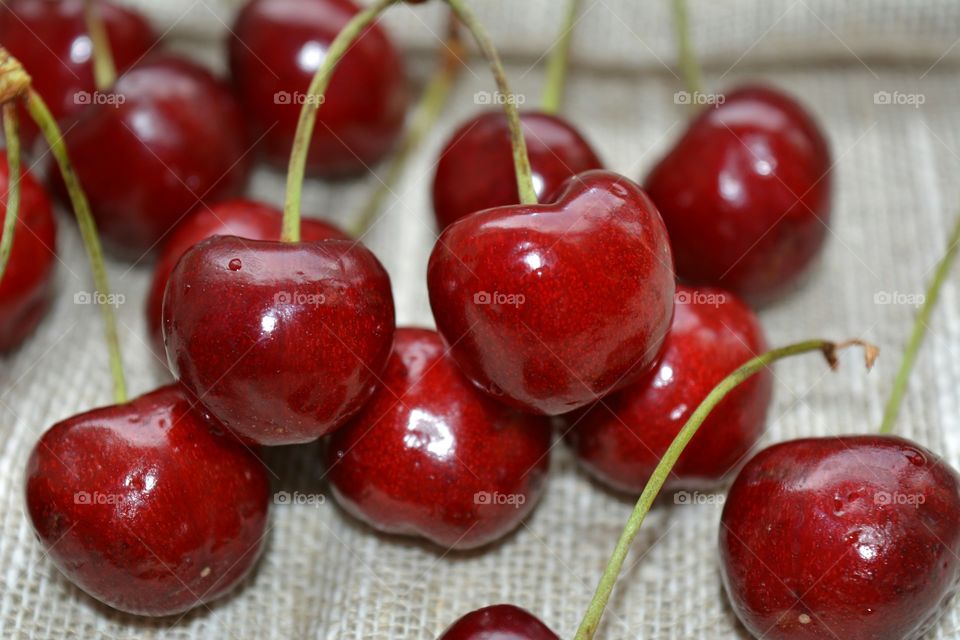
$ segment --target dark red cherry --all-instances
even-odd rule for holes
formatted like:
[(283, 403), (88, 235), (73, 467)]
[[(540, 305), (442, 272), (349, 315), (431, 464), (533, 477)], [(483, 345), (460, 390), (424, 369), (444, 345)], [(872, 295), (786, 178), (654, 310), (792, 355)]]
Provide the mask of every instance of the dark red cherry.
[(332, 435), (327, 449), (329, 476), (335, 498), (347, 511), (383, 532), (420, 536), (447, 548), (468, 549), (490, 543), (515, 528), (537, 503), (543, 491), (550, 458), (551, 426), (546, 418), (522, 413), (497, 403), (475, 389), (446, 355), (444, 343), (436, 331), (402, 328), (397, 331), (394, 349), (375, 395), (352, 421)]
[(135, 261), (156, 250), (172, 228), (200, 205), (238, 194), (245, 187), (249, 171), (248, 144), (239, 107), (227, 88), (206, 70), (185, 59), (166, 56), (147, 60), (120, 77), (110, 97), (115, 102), (92, 105), (79, 115), (76, 125), (64, 132), (69, 154), (89, 201), (105, 246), (118, 256)]
[(925, 635), (957, 588), (960, 561), (960, 477), (947, 463), (925, 448), (902, 438), (867, 435), (795, 440), (770, 447), (756, 455), (739, 474), (727, 497), (720, 529), (721, 565), (725, 587), (738, 617), (755, 637), (776, 640), (840, 638), (847, 640), (916, 640)]
[[(519, 203), (509, 128), (503, 109), (481, 113), (467, 121), (451, 136), (440, 156), (433, 182), (433, 205), (438, 227), (442, 229), (468, 214), (494, 207)], [(558, 194), (559, 189), (569, 177), (593, 169), (602, 169), (602, 163), (588, 143), (570, 123), (557, 116), (536, 112), (521, 113), (521, 121), (538, 199), (542, 202)]]
[(677, 143), (646, 177), (645, 188), (656, 204), (669, 230), (678, 276), (690, 282), (724, 287), (755, 303), (767, 302), (795, 286), (821, 250), (827, 234), (831, 210), (831, 157), (828, 145), (816, 121), (800, 104), (776, 89), (753, 85), (726, 94), (723, 104), (704, 108)]
[(51, 427), (34, 447), (26, 469), (26, 509), (44, 551), (69, 580), (95, 598), (119, 610), (140, 615), (159, 616), (178, 614), (222, 596), (243, 579), (259, 557), (265, 538), (270, 486), (264, 468), (254, 453), (198, 409), (180, 385), (170, 385), (121, 405), (97, 409), (68, 419)]
[(169, 277), (163, 305), (163, 332), (170, 369), (222, 423), (241, 435), (261, 444), (292, 444), (314, 440), (343, 424), (369, 399), (391, 351), (395, 322), (389, 277), (375, 256), (359, 242), (340, 240), (287, 243), (244, 239), (233, 236), (216, 236), (200, 242), (184, 254)]
[[(767, 344), (759, 320), (750, 308), (729, 292), (718, 289), (679, 286), (673, 322), (658, 366), (646, 379), (611, 396), (585, 410), (566, 416), (568, 439), (579, 461), (595, 476), (615, 489), (640, 494), (663, 454), (699, 404), (722, 379), (750, 359), (767, 351)], [(763, 432), (773, 386), (772, 372), (767, 368), (739, 386), (714, 409), (681, 456), (666, 483), (667, 488), (710, 489), (741, 464)]]
[[(23, 169), (20, 182), (21, 200), (14, 235), (13, 247), (0, 286), (0, 353), (12, 350), (21, 344), (36, 328), (45, 315), (51, 303), (56, 257), (56, 224), (49, 198), (43, 188), (27, 170)], [(3, 235), (2, 222), (5, 216), (8, 190), (9, 169), (5, 152), (0, 152), (0, 190), (3, 206), (0, 210), (0, 239)]]
[(507, 604), (501, 604), (486, 607), (470, 612), (459, 619), (442, 634), (438, 640), (559, 640), (559, 636), (555, 634), (535, 616), (522, 608)]
[[(164, 354), (162, 335), (162, 303), (167, 280), (176, 263), (187, 250), (202, 240), (217, 235), (230, 235), (257, 240), (280, 240), (282, 213), (269, 205), (245, 199), (236, 199), (217, 203), (201, 209), (178, 225), (165, 242), (157, 260), (147, 298), (146, 311), (148, 330), (152, 345), (158, 354)], [(304, 218), (301, 224), (302, 239), (306, 241), (333, 238), (347, 240), (348, 236), (336, 227), (320, 220)]]
[[(100, 97), (94, 95), (96, 88), (93, 72), (93, 48), (88, 33), (84, 12), (85, 0), (10, 0), (0, 5), (0, 42), (20, 62), (31, 76), (33, 88), (43, 97), (54, 117), (63, 122)], [(103, 0), (96, 0), (96, 7), (106, 30), (114, 63), (119, 71), (124, 71), (142, 58), (155, 45), (156, 37), (147, 21), (139, 13)], [(39, 132), (24, 114), (21, 135), (28, 141)]]
[(653, 368), (670, 325), (675, 285), (667, 233), (653, 203), (636, 184), (619, 174), (595, 170), (571, 178), (561, 196), (552, 204), (503, 206), (463, 218), (446, 229), (434, 247), (427, 270), (430, 301), (438, 328), (451, 348), (451, 355), (471, 381), (499, 400), (533, 412), (553, 415), (572, 411), (640, 379)]
[[(260, 146), (267, 159), (278, 166), (287, 167), (298, 119), (311, 79), (324, 59), (326, 48), (359, 9), (351, 0), (253, 0), (244, 6), (233, 25), (229, 45), (230, 63), (233, 81), (256, 138), (262, 137)], [(375, 24), (366, 30), (339, 62), (319, 109), (307, 161), (307, 171), (324, 176), (339, 176), (364, 172), (385, 156), (392, 147), (403, 125), (408, 101), (406, 78), (401, 59), (383, 30)]]

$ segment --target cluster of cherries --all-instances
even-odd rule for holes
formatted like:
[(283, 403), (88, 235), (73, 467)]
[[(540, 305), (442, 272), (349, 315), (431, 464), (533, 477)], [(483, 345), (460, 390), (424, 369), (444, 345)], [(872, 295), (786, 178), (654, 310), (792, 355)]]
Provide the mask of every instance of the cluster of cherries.
[[(164, 354), (177, 381), (141, 397), (64, 420), (46, 431), (29, 458), (25, 484), (29, 517), (51, 560), (81, 589), (118, 610), (152, 617), (180, 613), (223, 595), (245, 577), (263, 550), (271, 490), (257, 447), (327, 440), (325, 464), (334, 498), (346, 511), (383, 532), (419, 536), (449, 549), (478, 548), (506, 535), (535, 507), (545, 488), (555, 421), (581, 464), (602, 483), (638, 495), (698, 405), (721, 380), (768, 347), (752, 304), (769, 303), (799, 285), (823, 246), (830, 215), (831, 158), (820, 128), (802, 106), (776, 89), (758, 85), (734, 90), (693, 118), (685, 134), (639, 185), (609, 170), (574, 126), (554, 113), (524, 112), (519, 118), (538, 204), (523, 199), (509, 113), (483, 112), (462, 125), (441, 152), (432, 188), (439, 235), (426, 276), (437, 330), (396, 327), (389, 276), (373, 253), (331, 224), (305, 219), (291, 235), (279, 209), (240, 197), (256, 155), (282, 165), (296, 148), (300, 103), (335, 39), (361, 12), (350, 0), (251, 0), (238, 14), (229, 41), (231, 85), (192, 62), (162, 51), (143, 17), (102, 0), (94, 3), (121, 76), (98, 92), (84, 1), (10, 0), (0, 10), (0, 44), (20, 62), (66, 132), (64, 141), (107, 248), (120, 260), (156, 260), (145, 312), (155, 351)], [(714, 489), (742, 467), (725, 503), (720, 540), (724, 582), (736, 612), (753, 635), (770, 638), (917, 638), (930, 626), (960, 577), (960, 476), (933, 453), (906, 440), (881, 435), (792, 441), (767, 448), (743, 465), (762, 434), (774, 382), (765, 368), (731, 392), (709, 416), (671, 471), (667, 488)], [(404, 126), (409, 94), (399, 56), (380, 26), (370, 25), (343, 55), (326, 89), (305, 157), (311, 175), (334, 178), (357, 173), (389, 154)], [(39, 325), (51, 300), (56, 225), (45, 187), (25, 171), (13, 253), (0, 285), (0, 351), (11, 352)], [(448, 629), (442, 638), (557, 638), (546, 626), (522, 609), (502, 604), (470, 613)], [(50, 171), (48, 189), (66, 195), (59, 170)], [(922, 499), (877, 501), (878, 494)], [(10, 182), (4, 161), (0, 183)]]

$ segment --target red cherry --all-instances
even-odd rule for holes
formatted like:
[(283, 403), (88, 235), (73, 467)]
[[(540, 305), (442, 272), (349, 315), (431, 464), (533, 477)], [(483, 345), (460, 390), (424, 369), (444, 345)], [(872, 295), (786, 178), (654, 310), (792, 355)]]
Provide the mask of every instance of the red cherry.
[[(719, 382), (738, 367), (768, 349), (760, 322), (751, 309), (730, 293), (722, 290), (679, 286), (672, 326), (656, 370), (645, 380), (608, 397), (584, 411), (564, 417), (571, 429), (567, 435), (578, 460), (594, 475), (615, 489), (640, 494), (662, 456), (699, 404)], [(741, 463), (763, 432), (773, 386), (772, 373), (766, 368), (738, 387), (714, 409), (678, 461), (667, 481), (666, 488), (712, 488)]]
[(394, 308), (388, 275), (374, 255), (361, 244), (342, 240), (289, 243), (249, 240), (231, 236), (218, 236), (202, 241), (185, 253), (170, 275), (163, 304), (163, 329), (167, 355), (172, 371), (220, 421), (239, 434), (261, 444), (291, 444), (311, 441), (337, 428), (358, 411), (372, 393), (390, 353), (394, 331)]
[(383, 532), (421, 536), (447, 548), (467, 549), (493, 542), (514, 528), (532, 510), (542, 493), (549, 465), (552, 428), (547, 418), (522, 413), (494, 402), (475, 389), (446, 356), (442, 338), (431, 330), (402, 328), (397, 331), (394, 349), (381, 378), (381, 386), (353, 421), (332, 436), (328, 449), (329, 476), (336, 499), (347, 511)]
[(731, 487), (722, 516), (720, 547), (724, 583), (738, 617), (755, 637), (788, 640), (840, 638), (847, 640), (915, 640), (924, 635), (956, 589), (960, 570), (960, 476), (947, 464), (927, 449), (901, 438), (869, 435), (795, 440), (764, 449), (747, 464)]
[[(76, 114), (93, 101), (96, 86), (93, 73), (93, 49), (87, 30), (84, 9), (85, 0), (9, 0), (0, 6), (0, 42), (21, 63), (32, 78), (32, 86), (43, 98), (55, 118), (62, 121)], [(112, 56), (118, 71), (123, 72), (143, 57), (154, 45), (156, 37), (146, 20), (138, 12), (101, 0), (96, 0), (96, 7), (107, 33)], [(22, 137), (26, 143), (35, 137), (39, 130), (22, 110)]]
[(196, 408), (181, 386), (170, 385), (121, 405), (97, 409), (68, 419), (51, 427), (32, 450), (26, 473), (27, 512), (45, 552), (71, 581), (96, 599), (125, 612), (151, 616), (175, 615), (222, 596), (242, 580), (257, 560), (263, 547), (269, 499), (269, 485), (263, 465), (249, 449)]
[(507, 604), (501, 604), (483, 608), (470, 612), (459, 619), (442, 634), (438, 640), (559, 640), (559, 636), (555, 634), (535, 616), (522, 608)]
[[(258, 139), (262, 134), (261, 146), (267, 159), (283, 168), (287, 167), (299, 115), (312, 77), (322, 62), (326, 49), (359, 8), (350, 0), (252, 0), (241, 10), (232, 28), (229, 49), (232, 79)], [(401, 60), (384, 31), (374, 24), (354, 43), (338, 65), (319, 109), (307, 160), (307, 170), (315, 174), (334, 176), (364, 172), (388, 153), (402, 128), (408, 102), (406, 79)]]
[[(438, 226), (442, 229), (468, 214), (490, 208), (521, 203), (516, 183), (509, 128), (503, 110), (482, 113), (467, 121), (453, 134), (441, 153), (433, 183), (433, 204)], [(531, 112), (520, 115), (538, 199), (542, 202), (550, 200), (569, 177), (593, 169), (602, 169), (602, 163), (588, 143), (571, 124), (559, 117), (543, 113)]]
[[(221, 200), (239, 193), (245, 187), (250, 167), (241, 113), (229, 91), (211, 73), (184, 59), (167, 56), (150, 59), (120, 77), (109, 97), (112, 102), (92, 105), (79, 115), (76, 125), (64, 133), (68, 151), (89, 201), (105, 246), (125, 259), (136, 260), (157, 249), (167, 233), (201, 203)], [(56, 180), (61, 195), (64, 191), (60, 180)]]
[[(20, 183), (21, 197), (12, 250), (0, 286), (0, 353), (9, 351), (20, 345), (36, 328), (45, 315), (51, 303), (56, 254), (56, 223), (49, 198), (41, 186), (27, 170), (23, 168)], [(0, 152), (0, 189), (3, 205), (0, 215), (0, 239), (3, 235), (2, 222), (6, 212), (9, 172), (6, 154)]]
[(654, 205), (637, 185), (616, 173), (592, 170), (572, 178), (554, 204), (503, 206), (462, 218), (444, 231), (433, 250), (427, 271), (430, 301), (439, 331), (451, 347), (451, 354), (468, 377), (482, 389), (502, 401), (532, 412), (554, 415), (571, 411), (640, 379), (654, 366), (672, 318), (675, 283), (667, 234)]
[[(190, 248), (202, 240), (217, 235), (230, 235), (257, 240), (280, 240), (282, 215), (280, 211), (268, 205), (246, 199), (236, 199), (217, 203), (201, 209), (178, 225), (166, 241), (159, 255), (147, 297), (146, 310), (148, 330), (152, 345), (158, 354), (164, 354), (162, 335), (162, 302), (167, 281), (171, 272), (182, 255)], [(347, 240), (348, 236), (338, 228), (321, 220), (302, 219), (301, 232), (304, 240), (321, 240), (331, 238)]]
[(669, 230), (678, 276), (690, 282), (722, 286), (755, 303), (765, 303), (795, 286), (819, 253), (826, 238), (831, 206), (831, 158), (828, 145), (817, 123), (801, 105), (776, 89), (758, 86), (742, 88), (726, 95), (722, 105), (708, 107), (693, 121), (681, 139), (648, 175), (644, 186), (659, 209)]

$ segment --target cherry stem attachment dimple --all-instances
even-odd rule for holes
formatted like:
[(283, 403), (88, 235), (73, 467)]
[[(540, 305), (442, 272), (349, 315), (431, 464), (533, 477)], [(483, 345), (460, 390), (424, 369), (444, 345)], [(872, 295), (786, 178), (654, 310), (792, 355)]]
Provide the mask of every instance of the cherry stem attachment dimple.
[[(695, 53), (693, 49), (690, 33), (688, 12), (686, 0), (672, 0), (675, 30), (678, 48), (678, 60), (687, 91), (692, 95), (702, 92), (702, 73)], [(696, 104), (696, 101), (691, 99), (689, 104)]]
[(96, 88), (101, 91), (108, 90), (116, 82), (117, 72), (108, 35), (102, 16), (102, 9), (97, 0), (85, 0), (84, 12), (87, 31), (91, 41), (94, 79)]
[(837, 368), (837, 351), (853, 345), (858, 345), (864, 348), (867, 369), (872, 368), (879, 350), (871, 344), (856, 339), (838, 343), (819, 339), (814, 339), (771, 350), (748, 361), (726, 377), (710, 392), (693, 413), (668, 448), (657, 465), (643, 490), (614, 550), (576, 635), (574, 640), (589, 640), (593, 638), (631, 545), (654, 501), (683, 451), (711, 412), (735, 387), (778, 360), (810, 352), (818, 351), (823, 354), (832, 368)]
[(484, 27), (462, 0), (445, 0), (473, 37), (489, 64), (503, 102), (510, 131), (517, 185), (521, 204), (536, 204), (538, 201), (515, 95), (511, 92), (502, 63), (497, 52)]
[(547, 61), (546, 81), (541, 101), (541, 110), (550, 115), (558, 113), (561, 107), (566, 83), (572, 39), (578, 16), (581, 0), (568, 0), (567, 9), (558, 39), (551, 51)]
[(900, 411), (901, 406), (918, 353), (927, 331), (930, 318), (939, 298), (941, 290), (960, 247), (960, 212), (958, 215), (948, 241), (946, 252), (937, 265), (934, 275), (925, 292), (924, 299), (916, 318), (896, 377), (890, 397), (885, 408), (879, 431), (882, 435), (891, 433)]
[(324, 95), (337, 65), (363, 31), (372, 24), (390, 6), (402, 0), (378, 0), (374, 4), (356, 14), (335, 37), (326, 52), (323, 61), (311, 80), (300, 114), (295, 134), (287, 172), (286, 191), (282, 225), (281, 240), (285, 242), (299, 242), (301, 235), (300, 225), (302, 192), (306, 166), (306, 162), (318, 110), (324, 99)]
[(21, 159), (17, 109), (16, 102), (11, 101), (3, 104), (3, 127), (7, 147), (8, 181), (5, 212), (2, 234), (0, 238), (0, 283), (2, 283), (12, 250), (21, 197)]

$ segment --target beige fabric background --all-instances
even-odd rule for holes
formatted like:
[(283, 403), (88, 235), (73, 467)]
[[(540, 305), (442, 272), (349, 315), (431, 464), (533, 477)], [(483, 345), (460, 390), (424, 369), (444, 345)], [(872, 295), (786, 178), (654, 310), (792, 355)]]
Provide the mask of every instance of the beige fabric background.
[[(268, 548), (257, 570), (234, 595), (179, 619), (141, 620), (103, 608), (62, 578), (35, 541), (23, 510), (22, 477), (26, 457), (39, 435), (54, 422), (112, 399), (97, 310), (73, 304), (73, 294), (92, 288), (75, 228), (66, 222), (61, 227), (57, 302), (39, 331), (18, 353), (0, 361), (0, 638), (431, 638), (466, 611), (497, 602), (511, 602), (533, 610), (563, 637), (571, 637), (632, 504), (603, 490), (579, 472), (563, 445), (556, 446), (551, 479), (543, 503), (513, 535), (480, 553), (446, 553), (417, 542), (385, 538), (347, 517), (335, 505), (274, 507)], [(885, 349), (877, 368), (867, 376), (852, 353), (834, 375), (814, 355), (778, 365), (776, 395), (764, 444), (796, 436), (875, 430), (915, 309), (909, 304), (877, 304), (878, 294), (902, 301), (921, 292), (939, 255), (960, 201), (960, 132), (957, 127), (960, 3), (946, 0), (693, 0), (694, 32), (708, 66), (707, 85), (720, 90), (752, 78), (771, 82), (801, 97), (820, 119), (833, 144), (836, 163), (835, 223), (821, 264), (804, 290), (761, 313), (773, 345), (808, 337), (864, 337)], [(672, 102), (680, 83), (668, 67), (674, 56), (667, 1), (583, 0), (585, 14), (575, 39), (574, 67), (565, 113), (584, 130), (611, 168), (640, 177), (681, 132), (687, 113)], [(715, 544), (719, 505), (675, 506), (658, 507), (638, 538), (601, 630), (601, 638), (687, 639), (746, 638), (722, 596)], [(432, 325), (424, 280), (427, 255), (435, 237), (428, 195), (434, 157), (453, 126), (476, 110), (472, 95), (492, 86), (483, 63), (472, 59), (435, 134), (417, 154), (383, 217), (365, 239), (391, 273), (400, 324)], [(932, 323), (898, 429), (960, 464), (960, 313), (958, 285), (949, 282)], [(559, 0), (477, 0), (473, 3), (503, 46), (514, 88), (536, 104), (543, 70), (534, 63), (555, 37), (563, 3)], [(139, 0), (173, 44), (222, 68), (222, 37), (238, 0)], [(150, 269), (110, 263), (111, 282), (127, 299), (119, 310), (127, 371), (133, 393), (145, 392), (166, 379), (144, 343), (143, 296)], [(443, 18), (437, 6), (395, 9), (387, 23), (406, 51), (411, 76), (421, 85)], [(304, 208), (341, 223), (349, 220), (376, 181), (372, 176), (344, 184), (309, 183)], [(270, 452), (284, 489), (325, 494), (313, 446)], [(261, 168), (250, 189), (256, 197), (280, 203), (283, 175)], [(874, 104), (877, 90), (923, 94), (923, 107)], [(960, 606), (952, 607), (930, 638), (960, 638)]]

